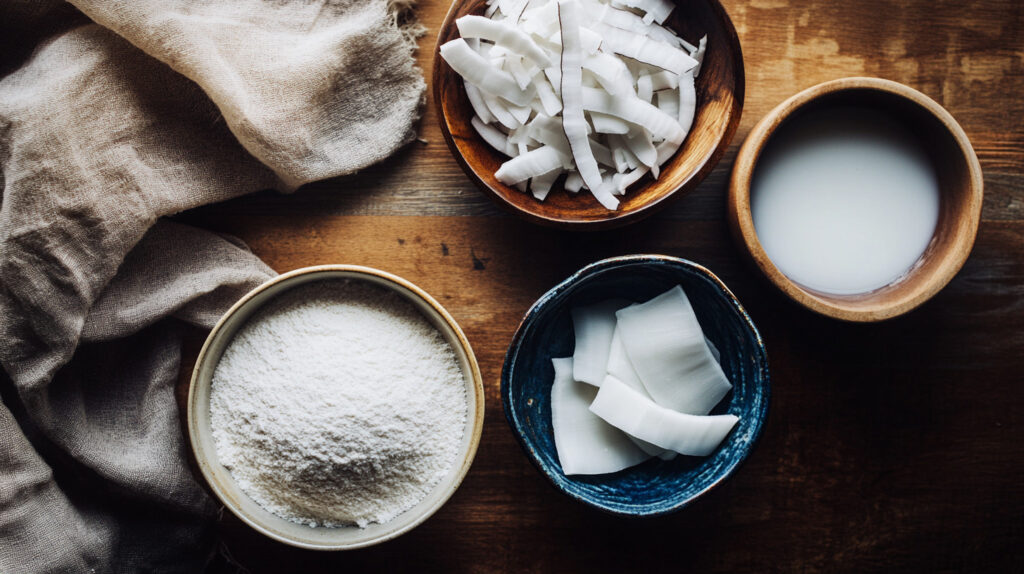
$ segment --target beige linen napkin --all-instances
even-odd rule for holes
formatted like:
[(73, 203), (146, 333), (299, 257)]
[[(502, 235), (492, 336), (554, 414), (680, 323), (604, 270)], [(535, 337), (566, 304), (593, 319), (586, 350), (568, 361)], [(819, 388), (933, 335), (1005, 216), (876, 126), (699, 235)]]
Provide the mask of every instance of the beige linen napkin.
[(413, 63), (409, 27), (399, 24), (403, 10), (385, 0), (331, 1), (247, 0), (73, 1), (85, 16), (61, 1), (9, 0), (0, 6), (0, 331), (0, 363), (9, 379), (0, 382), (0, 572), (198, 572), (211, 553), (211, 502), (188, 471), (173, 389), (179, 366), (182, 322), (208, 327), (239, 296), (274, 273), (237, 241), (159, 218), (268, 187), (289, 190), (307, 181), (349, 173), (382, 159), (413, 138), (424, 91), (422, 76)]

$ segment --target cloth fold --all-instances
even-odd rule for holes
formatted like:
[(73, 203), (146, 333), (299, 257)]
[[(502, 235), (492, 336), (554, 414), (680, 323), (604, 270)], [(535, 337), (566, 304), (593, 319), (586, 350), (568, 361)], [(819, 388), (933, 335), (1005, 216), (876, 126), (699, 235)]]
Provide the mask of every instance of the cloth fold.
[(409, 5), (381, 0), (162, 0), (108, 1), (72, 0), (80, 11), (54, 0), (9, 0), (0, 7), (0, 307), (0, 363), (9, 379), (0, 381), (5, 404), (0, 407), (0, 572), (198, 572), (211, 553), (211, 502), (189, 471), (174, 395), (185, 323), (209, 328), (236, 299), (274, 273), (239, 241), (161, 219), (184, 210), (271, 187), (287, 192), (306, 182), (353, 172), (383, 159), (414, 138), (426, 86), (412, 58), (414, 25), (405, 19)]

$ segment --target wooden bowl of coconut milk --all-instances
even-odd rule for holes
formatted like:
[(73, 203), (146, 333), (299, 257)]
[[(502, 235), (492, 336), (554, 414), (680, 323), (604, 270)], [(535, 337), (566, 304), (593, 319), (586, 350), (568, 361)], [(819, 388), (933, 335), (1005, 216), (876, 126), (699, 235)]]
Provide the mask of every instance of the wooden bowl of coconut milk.
[[(478, 365), (466, 336), (449, 313), (425, 291), (400, 277), (375, 269), (350, 265), (326, 265), (287, 272), (261, 285), (237, 302), (213, 328), (197, 360), (188, 397), (188, 434), (198, 466), (209, 487), (226, 508), (257, 531), (279, 542), (313, 550), (344, 550), (364, 547), (395, 538), (425, 521), (450, 498), (470, 468), (482, 432), (485, 397)], [(432, 455), (431, 443), (442, 443), (440, 451)], [(438, 440), (436, 429), (448, 430)]]
[(784, 101), (754, 127), (739, 151), (731, 177), (728, 214), (734, 237), (769, 280), (792, 300), (822, 315), (850, 322), (874, 322), (893, 318), (917, 308), (944, 287), (962, 267), (972, 248), (979, 224), (983, 197), (982, 168), (965, 133), (950, 113), (924, 94), (899, 83), (875, 78), (848, 78), (816, 85)]

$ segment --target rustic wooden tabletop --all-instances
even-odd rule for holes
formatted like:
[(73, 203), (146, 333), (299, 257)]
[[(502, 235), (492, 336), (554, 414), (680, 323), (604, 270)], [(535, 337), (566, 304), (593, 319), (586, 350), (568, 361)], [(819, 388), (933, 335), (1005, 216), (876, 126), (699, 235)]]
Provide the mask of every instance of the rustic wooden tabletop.
[[(826, 0), (724, 0), (742, 41), (746, 68), (746, 99), (741, 127), (726, 157), (697, 190), (655, 217), (619, 230), (584, 235), (541, 228), (498, 211), (469, 181), (449, 155), (429, 101), (420, 131), (423, 142), (412, 144), (385, 163), (356, 176), (318, 183), (291, 195), (264, 192), (182, 215), (185, 220), (239, 236), (278, 272), (325, 262), (364, 264), (402, 275), (436, 296), (463, 326), (479, 359), (486, 386), (486, 423), (477, 458), (463, 485), (444, 508), (410, 534), (371, 549), (339, 553), (301, 551), (265, 539), (226, 513), (219, 527), (229, 553), (250, 572), (407, 571), (780, 571), (1024, 571), (1024, 94), (1024, 4), (1017, 0), (933, 0), (834, 2)], [(685, 257), (711, 268), (737, 294), (764, 335), (771, 360), (773, 395), (766, 431), (750, 459), (729, 482), (680, 513), (656, 519), (632, 520), (598, 514), (555, 491), (526, 459), (506, 423), (497, 389), (502, 359), (518, 320), (539, 295), (586, 263), (614, 255), (647, 252)], [(817, 317), (788, 302), (742, 261), (725, 223), (726, 181), (737, 146), (758, 119), (789, 95), (822, 81), (853, 75), (879, 76), (905, 83), (933, 97), (951, 111), (970, 135), (984, 169), (986, 192), (981, 230), (968, 264), (943, 292), (911, 315), (878, 325), (847, 325)], [(420, 66), (430, 71), (434, 39), (449, 5), (439, 0), (421, 0), (418, 15), (428, 30), (421, 43)]]

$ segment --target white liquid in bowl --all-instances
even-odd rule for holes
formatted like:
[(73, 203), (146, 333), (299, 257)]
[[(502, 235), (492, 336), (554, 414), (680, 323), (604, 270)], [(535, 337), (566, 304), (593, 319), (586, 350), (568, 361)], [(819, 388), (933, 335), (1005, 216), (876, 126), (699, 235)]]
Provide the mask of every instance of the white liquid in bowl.
[(816, 291), (833, 294), (858, 294), (881, 288), (901, 278), (916, 263), (932, 239), (939, 217), (939, 185), (935, 168), (915, 136), (905, 126), (882, 112), (860, 107), (833, 107), (811, 111), (793, 118), (771, 137), (756, 166), (751, 188), (752, 217), (758, 238), (770, 259), (791, 280)]

